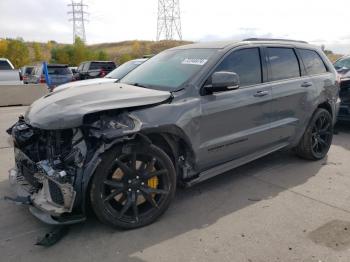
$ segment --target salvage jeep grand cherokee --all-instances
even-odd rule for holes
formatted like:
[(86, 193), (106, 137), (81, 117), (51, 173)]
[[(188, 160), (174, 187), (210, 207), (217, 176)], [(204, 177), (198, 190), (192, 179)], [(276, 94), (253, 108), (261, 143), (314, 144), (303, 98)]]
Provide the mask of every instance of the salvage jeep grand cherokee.
[(331, 144), (334, 125), (338, 108), (338, 84), (333, 66), (320, 50), (303, 42), (280, 40), (249, 39), (241, 42), (192, 44), (164, 51), (141, 65), (117, 83), (109, 83), (78, 89), (72, 88), (49, 94), (33, 103), (24, 116), (8, 130), (14, 141), (16, 167), (10, 171), (10, 181), (21, 195), (20, 199), (26, 199), (33, 214), (46, 223), (55, 224), (70, 224), (83, 221), (87, 213), (87, 207), (91, 207), (101, 221), (120, 228), (134, 228), (146, 225), (156, 220), (168, 207), (174, 196), (177, 184), (190, 186), (282, 148), (293, 148), (299, 156), (312, 160), (322, 159), (327, 153)]

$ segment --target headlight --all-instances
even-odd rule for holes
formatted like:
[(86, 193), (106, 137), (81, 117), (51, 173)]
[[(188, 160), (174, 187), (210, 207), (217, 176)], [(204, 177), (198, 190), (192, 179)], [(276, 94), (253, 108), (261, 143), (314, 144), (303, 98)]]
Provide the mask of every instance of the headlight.
[(100, 115), (99, 120), (96, 121), (90, 124), (90, 133), (94, 136), (98, 138), (102, 137), (109, 140), (118, 137), (139, 131), (141, 127), (141, 122), (137, 118), (133, 116), (125, 112), (114, 116)]

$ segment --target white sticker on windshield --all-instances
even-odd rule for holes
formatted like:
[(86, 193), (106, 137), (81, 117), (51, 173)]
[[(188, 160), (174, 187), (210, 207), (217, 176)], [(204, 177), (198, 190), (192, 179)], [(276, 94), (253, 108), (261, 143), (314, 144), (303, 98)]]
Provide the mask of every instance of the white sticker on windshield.
[(199, 59), (187, 58), (183, 60), (182, 63), (183, 64), (198, 65), (202, 66), (203, 65), (209, 60), (205, 59)]

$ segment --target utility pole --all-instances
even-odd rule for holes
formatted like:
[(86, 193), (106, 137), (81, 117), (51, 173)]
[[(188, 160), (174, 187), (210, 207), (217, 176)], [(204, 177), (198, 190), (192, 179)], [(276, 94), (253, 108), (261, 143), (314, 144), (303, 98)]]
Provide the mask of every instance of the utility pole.
[(179, 0), (158, 0), (158, 8), (157, 31), (157, 41), (162, 39), (169, 40), (174, 40), (174, 37), (178, 37), (179, 40), (182, 40), (181, 22), (180, 13), (180, 7)]
[(68, 4), (69, 9), (72, 9), (68, 13), (70, 17), (69, 21), (73, 21), (73, 44), (78, 36), (82, 41), (86, 42), (85, 25), (86, 17), (88, 13), (83, 10), (88, 7), (87, 6), (87, 5), (83, 3), (83, 0), (78, 1), (76, 0), (72, 0), (71, 4)]

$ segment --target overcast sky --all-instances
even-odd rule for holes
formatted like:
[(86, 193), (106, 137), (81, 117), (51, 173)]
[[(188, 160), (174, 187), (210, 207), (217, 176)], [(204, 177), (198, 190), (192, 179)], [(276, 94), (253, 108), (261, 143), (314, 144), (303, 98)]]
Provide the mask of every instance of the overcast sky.
[[(183, 40), (200, 41), (239, 39), (250, 37), (265, 37), (288, 38), (305, 40), (318, 45), (325, 44), (327, 49), (343, 53), (350, 53), (350, 30), (348, 23), (350, 4), (350, 0), (325, 1), (315, 0), (295, 0), (291, 1), (277, 0), (217, 0), (213, 1), (195, 0), (180, 0), (182, 20)], [(84, 0), (88, 5), (89, 18), (90, 22), (86, 24), (87, 44), (137, 39), (142, 40), (155, 40), (156, 36), (157, 10), (157, 0)], [(55, 40), (62, 43), (72, 43), (72, 26), (68, 19), (68, 6), (69, 0), (0, 0), (0, 38), (12, 37), (20, 37), (30, 41), (42, 41)]]

